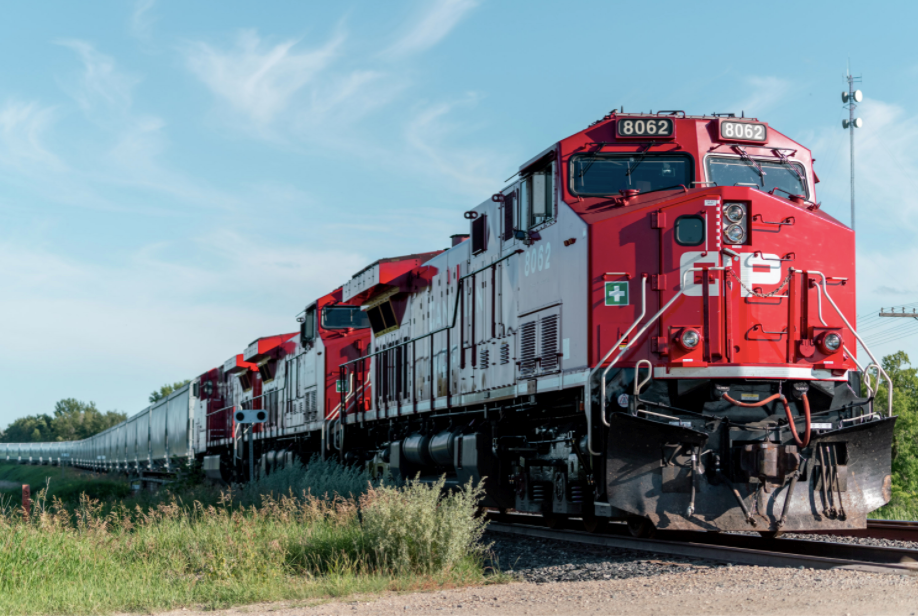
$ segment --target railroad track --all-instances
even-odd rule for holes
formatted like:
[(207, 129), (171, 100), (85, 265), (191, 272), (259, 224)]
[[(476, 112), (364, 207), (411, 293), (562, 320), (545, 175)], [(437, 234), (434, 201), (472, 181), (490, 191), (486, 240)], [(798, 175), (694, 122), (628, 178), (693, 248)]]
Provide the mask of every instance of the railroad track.
[[(594, 533), (566, 528), (548, 528), (540, 524), (541, 516), (506, 514), (502, 516), (491, 516), (490, 531), (571, 542), (590, 545), (611, 547), (750, 565), (784, 567), (802, 567), (822, 569), (847, 569), (877, 573), (918, 575), (918, 550), (788, 538), (770, 539), (757, 536), (725, 533), (699, 533), (660, 531), (652, 538), (634, 538), (623, 524), (610, 524), (601, 532)], [(903, 523), (890, 522), (884, 529), (890, 533), (901, 532)], [(882, 525), (874, 527), (879, 531)]]
[(802, 531), (801, 534), (815, 534), (892, 540), (901, 541), (918, 542), (918, 522), (912, 521), (886, 520), (868, 520), (866, 529), (831, 530), (825, 531)]

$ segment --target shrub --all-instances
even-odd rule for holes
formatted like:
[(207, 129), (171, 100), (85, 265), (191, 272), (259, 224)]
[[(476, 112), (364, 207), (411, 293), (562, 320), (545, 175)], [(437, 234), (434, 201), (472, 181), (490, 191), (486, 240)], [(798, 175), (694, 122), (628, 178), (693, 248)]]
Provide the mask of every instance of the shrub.
[(351, 466), (344, 466), (334, 460), (324, 460), (315, 455), (305, 467), (298, 459), (291, 464), (268, 475), (263, 474), (255, 481), (244, 485), (240, 491), (240, 500), (247, 505), (258, 504), (265, 495), (280, 496), (293, 496), (302, 499), (310, 495), (328, 500), (338, 497), (349, 498), (358, 498), (379, 482), (374, 483), (365, 469)]
[(410, 480), (404, 488), (382, 486), (371, 490), (360, 499), (360, 510), (365, 541), (369, 543), (378, 566), (386, 567), (398, 572), (409, 571), (428, 573), (452, 569), (472, 558), (482, 558), (487, 548), (480, 543), (486, 524), (484, 519), (477, 516), (478, 504), (483, 494), (483, 488), (470, 482), (464, 487), (442, 496), (445, 479), (441, 478), (436, 484)]

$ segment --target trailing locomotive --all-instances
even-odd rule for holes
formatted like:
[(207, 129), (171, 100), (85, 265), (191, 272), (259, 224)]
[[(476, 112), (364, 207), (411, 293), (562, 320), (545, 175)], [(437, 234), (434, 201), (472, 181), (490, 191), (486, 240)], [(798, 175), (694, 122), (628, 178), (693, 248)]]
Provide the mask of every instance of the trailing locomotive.
[[(78, 464), (131, 472), (169, 471), (176, 461), (197, 455), (215, 480), (244, 480), (250, 461), (266, 473), (294, 458), (320, 454), (367, 466), (378, 476), (485, 480), (487, 506), (583, 519), (589, 529), (604, 519), (627, 519), (637, 534), (653, 529), (779, 531), (865, 527), (867, 514), (890, 499), (891, 399), (875, 402), (870, 378), (861, 397), (863, 374), (886, 378), (875, 357), (858, 362), (855, 323), (854, 233), (819, 208), (811, 152), (759, 120), (726, 116), (611, 113), (588, 128), (551, 146), (520, 167), (517, 180), (465, 215), (471, 228), (446, 250), (378, 261), (300, 313), (300, 333), (264, 338), (164, 401), (85, 443), (65, 444)], [(262, 410), (267, 420), (251, 429), (253, 460), (233, 415), (240, 409)], [(7, 445), (8, 459), (34, 460), (33, 445)]]

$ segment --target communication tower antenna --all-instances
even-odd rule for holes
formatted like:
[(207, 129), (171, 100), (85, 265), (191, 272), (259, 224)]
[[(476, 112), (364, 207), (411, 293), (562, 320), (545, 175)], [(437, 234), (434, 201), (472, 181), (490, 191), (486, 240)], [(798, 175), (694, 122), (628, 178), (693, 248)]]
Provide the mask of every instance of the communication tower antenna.
[(843, 128), (849, 131), (850, 141), (850, 176), (851, 186), (850, 190), (851, 200), (851, 227), (853, 231), (855, 227), (855, 159), (854, 136), (854, 129), (862, 127), (863, 123), (860, 118), (855, 118), (855, 112), (857, 108), (857, 103), (861, 102), (863, 98), (862, 90), (854, 90), (854, 83), (861, 83), (861, 77), (852, 75), (850, 71), (850, 61), (849, 61), (845, 77), (848, 84), (848, 91), (842, 93), (842, 99), (845, 108), (849, 109), (849, 118), (842, 121)]

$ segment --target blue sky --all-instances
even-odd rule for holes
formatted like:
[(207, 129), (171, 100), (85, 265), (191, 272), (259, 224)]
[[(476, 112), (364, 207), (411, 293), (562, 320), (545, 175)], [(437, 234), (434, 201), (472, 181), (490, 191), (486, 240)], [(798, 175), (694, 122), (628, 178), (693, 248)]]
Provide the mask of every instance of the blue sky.
[[(165, 382), (191, 377), (241, 351), (252, 338), (296, 329), (294, 316), (307, 303), (379, 257), (446, 247), (450, 234), (467, 230), (461, 212), (491, 195), (528, 157), (623, 104), (626, 110), (683, 109), (690, 113), (746, 111), (813, 149), (821, 182), (817, 193), (826, 211), (848, 222), (848, 151), (840, 96), (846, 59), (864, 79), (863, 127), (858, 133), (859, 315), (883, 306), (918, 303), (918, 244), (918, 116), (918, 59), (911, 47), (918, 7), (897, 2), (895, 15), (853, 3), (742, 4), (738, 3), (498, 2), (494, 0), (438, 0), (395, 2), (141, 2), (4, 3), (0, 35), (0, 264), (0, 384), (4, 392), (0, 426), (25, 413), (50, 412), (56, 400), (72, 396), (131, 413), (144, 407), (149, 392)], [(902, 319), (876, 351), (918, 350), (917, 337), (897, 339), (918, 326)]]

